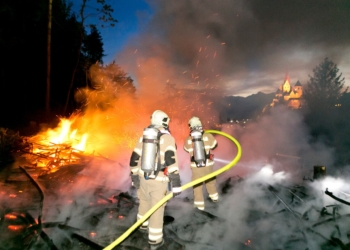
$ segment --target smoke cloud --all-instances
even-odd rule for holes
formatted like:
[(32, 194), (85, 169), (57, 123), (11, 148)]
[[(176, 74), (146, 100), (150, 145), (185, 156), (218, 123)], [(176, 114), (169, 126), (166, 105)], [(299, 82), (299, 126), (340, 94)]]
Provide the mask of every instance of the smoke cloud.
[[(241, 144), (243, 151), (242, 157), (239, 164), (239, 169), (246, 172), (245, 168), (249, 168), (249, 165), (258, 165), (262, 166), (268, 163), (273, 165), (275, 171), (286, 171), (298, 175), (306, 174), (315, 165), (323, 165), (328, 167), (330, 172), (335, 172), (332, 170), (333, 162), (333, 150), (326, 147), (322, 141), (317, 141), (310, 144), (310, 137), (308, 127), (304, 124), (301, 114), (282, 106), (273, 108), (270, 114), (262, 116), (258, 121), (249, 121), (243, 126), (240, 124), (223, 124), (223, 131), (234, 136)], [(215, 154), (222, 164), (227, 162), (234, 157), (235, 148), (232, 144), (222, 138), (218, 138), (220, 145), (223, 144), (220, 150)]]
[(306, 84), (313, 69), (326, 57), (334, 61), (339, 67), (344, 76), (348, 79), (350, 75), (347, 67), (350, 61), (349, 54), (350, 8), (346, 0), (339, 0), (330, 2), (325, 0), (317, 3), (310, 1), (281, 1), (271, 0), (262, 2), (254, 0), (190, 1), (183, 0), (168, 2), (154, 0), (149, 2), (154, 10), (154, 14), (148, 26), (144, 27), (144, 32), (140, 35), (132, 38), (122, 53), (116, 57), (116, 61), (121, 64), (137, 78), (137, 82), (142, 86), (145, 79), (157, 79), (163, 83), (168, 79), (182, 86), (188, 86), (194, 82), (198, 83), (203, 87), (207, 83), (219, 85), (222, 92), (228, 95), (236, 95), (245, 96), (259, 91), (268, 92), (274, 92), (283, 79), (286, 72), (290, 75), (293, 84), (299, 79), (302, 84)]

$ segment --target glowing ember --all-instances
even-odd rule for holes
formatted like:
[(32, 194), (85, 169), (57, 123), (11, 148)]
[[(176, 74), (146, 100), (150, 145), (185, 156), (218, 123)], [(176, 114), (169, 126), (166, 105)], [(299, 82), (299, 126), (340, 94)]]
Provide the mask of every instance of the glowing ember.
[(17, 216), (12, 214), (6, 214), (5, 217), (6, 219), (13, 220), (17, 218)]
[(18, 231), (24, 229), (24, 226), (20, 225), (8, 225), (8, 229), (12, 231)]

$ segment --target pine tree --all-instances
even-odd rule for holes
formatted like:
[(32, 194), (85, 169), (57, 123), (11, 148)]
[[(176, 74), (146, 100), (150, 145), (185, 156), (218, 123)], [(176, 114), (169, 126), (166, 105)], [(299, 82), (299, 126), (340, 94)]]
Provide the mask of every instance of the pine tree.
[(90, 64), (86, 67), (88, 68), (94, 63), (98, 62), (103, 63), (102, 58), (106, 55), (102, 54), (104, 53), (102, 38), (100, 32), (97, 30), (96, 26), (92, 25), (91, 28), (90, 34), (85, 37), (82, 49), (84, 55)]
[(334, 149), (334, 166), (338, 167), (344, 165), (349, 158), (348, 148), (349, 142), (347, 135), (349, 130), (348, 111), (344, 109), (339, 105), (342, 101), (344, 102), (342, 97), (345, 97), (348, 90), (349, 89), (344, 87), (345, 80), (339, 72), (338, 66), (326, 57), (323, 62), (318, 65), (313, 71), (313, 75), (308, 82), (303, 94), (307, 106), (304, 119), (310, 131), (312, 141), (319, 141)]
[(307, 84), (303, 94), (306, 103), (311, 111), (315, 111), (317, 109), (329, 107), (328, 108), (334, 107), (339, 101), (342, 95), (347, 92), (348, 88), (344, 89), (344, 84), (345, 80), (342, 76), (342, 73), (338, 74), (339, 70), (336, 64), (327, 58), (325, 58), (323, 62), (318, 65), (313, 71), (313, 76), (309, 76), (310, 78)]

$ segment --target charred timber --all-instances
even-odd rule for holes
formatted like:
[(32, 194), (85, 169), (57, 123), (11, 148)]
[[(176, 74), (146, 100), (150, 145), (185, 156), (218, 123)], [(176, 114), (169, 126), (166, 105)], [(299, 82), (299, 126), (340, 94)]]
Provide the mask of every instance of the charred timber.
[(300, 219), (299, 217), (287, 204), (277, 195), (276, 190), (273, 186), (269, 185), (268, 188), (269, 191), (276, 196), (276, 197), (288, 210), (289, 211), (293, 214), (295, 218)]
[(344, 201), (346, 200), (341, 199), (334, 195), (333, 194), (333, 193), (328, 191), (328, 187), (325, 192), (325, 194), (326, 194), (336, 200), (340, 202), (349, 206), (350, 206), (350, 202)]

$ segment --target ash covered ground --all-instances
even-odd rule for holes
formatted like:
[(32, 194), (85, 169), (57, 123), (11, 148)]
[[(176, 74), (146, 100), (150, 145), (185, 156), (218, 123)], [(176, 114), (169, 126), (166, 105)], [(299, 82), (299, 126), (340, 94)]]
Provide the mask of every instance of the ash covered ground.
[[(191, 190), (184, 191), (179, 197), (171, 199), (167, 204), (164, 220), (164, 231), (166, 244), (160, 249), (349, 249), (350, 245), (350, 186), (346, 179), (323, 175), (293, 176), (283, 171), (274, 172), (272, 165), (266, 164), (257, 171), (242, 177), (235, 174), (234, 168), (218, 178), (220, 201), (216, 204), (207, 199), (205, 212), (193, 208)], [(138, 200), (133, 189), (113, 189), (100, 183), (105, 183), (106, 175), (100, 168), (109, 164), (119, 164), (114, 162), (106, 162), (100, 159), (95, 159), (83, 166), (72, 165), (49, 174), (43, 174), (41, 170), (31, 168), (24, 164), (5, 167), (1, 172), (1, 249), (103, 249), (126, 231), (135, 221), (138, 204)], [(115, 249), (147, 249), (147, 236), (136, 230)], [(35, 185), (35, 182), (43, 192), (42, 196)], [(236, 171), (247, 166), (238, 165)], [(129, 186), (128, 179), (125, 184), (120, 186)]]

